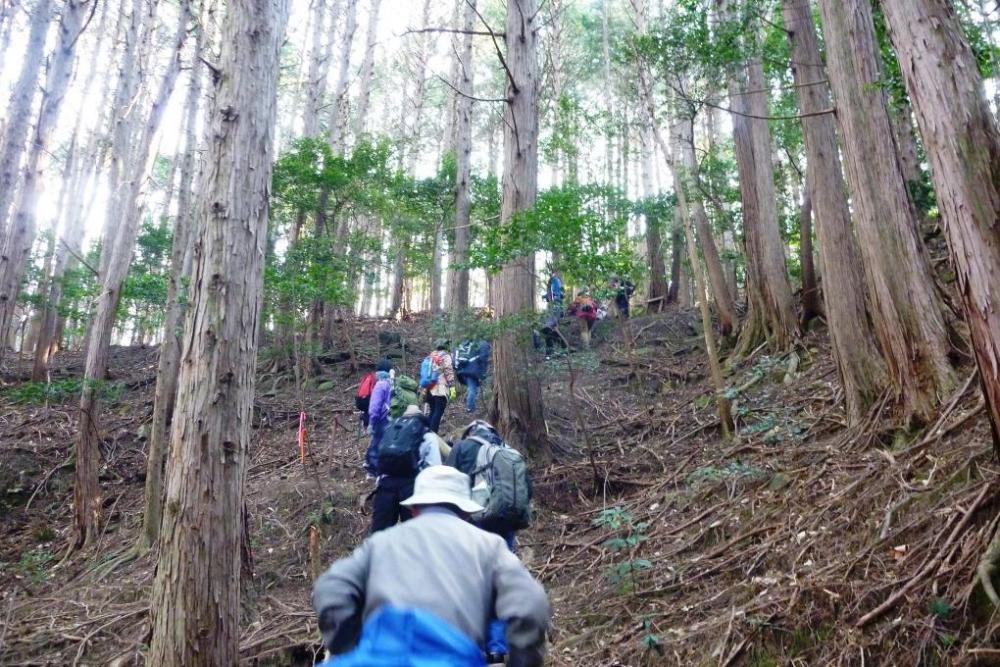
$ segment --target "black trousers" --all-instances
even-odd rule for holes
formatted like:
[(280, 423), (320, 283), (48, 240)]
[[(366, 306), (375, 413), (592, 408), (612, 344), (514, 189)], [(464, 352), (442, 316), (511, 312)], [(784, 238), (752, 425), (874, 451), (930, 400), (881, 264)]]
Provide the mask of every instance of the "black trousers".
[(411, 518), (409, 510), (400, 506), (400, 502), (413, 495), (414, 478), (406, 478), (385, 476), (380, 479), (373, 499), (372, 523), (370, 533), (374, 533)]
[(430, 413), (428, 418), (429, 422), (429, 429), (438, 434), (440, 426), (448, 401), (446, 396), (433, 396), (428, 396), (428, 403), (430, 407)]

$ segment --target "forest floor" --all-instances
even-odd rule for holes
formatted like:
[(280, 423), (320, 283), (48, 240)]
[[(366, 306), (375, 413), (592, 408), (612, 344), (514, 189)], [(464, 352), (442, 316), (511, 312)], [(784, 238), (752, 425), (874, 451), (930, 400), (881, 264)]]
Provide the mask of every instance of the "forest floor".
[[(996, 615), (974, 584), (976, 566), (1000, 520), (1000, 485), (977, 381), (968, 368), (937, 422), (919, 430), (903, 430), (889, 414), (887, 396), (860, 426), (846, 428), (836, 375), (824, 331), (811, 333), (796, 353), (776, 358), (759, 351), (728, 371), (739, 436), (728, 442), (721, 438), (695, 312), (674, 310), (633, 319), (626, 329), (605, 322), (597, 332), (595, 349), (531, 365), (542, 378), (555, 463), (534, 470), (537, 521), (519, 536), (522, 557), (547, 586), (555, 611), (549, 665), (883, 665), (1000, 664)], [(7, 355), (0, 406), (0, 665), (141, 665), (148, 634), (148, 598), (153, 558), (116, 562), (135, 540), (141, 525), (146, 439), (155, 383), (156, 349), (115, 348), (104, 410), (101, 479), (107, 523), (96, 550), (64, 557), (70, 529), (76, 406), (83, 360), (78, 353), (59, 354), (49, 386), (26, 382), (30, 363)], [(365, 499), (371, 488), (360, 467), (365, 443), (353, 413), (353, 392), (361, 375), (340, 355), (325, 360), (322, 374), (297, 393), (289, 377), (261, 373), (246, 489), (253, 576), (244, 582), (243, 658), (246, 665), (308, 665), (321, 654), (309, 596), (313, 574), (362, 540), (369, 520)], [(412, 373), (430, 343), (428, 322), (362, 321), (351, 326), (358, 359), (366, 364), (406, 343), (405, 368)], [(308, 458), (303, 466), (296, 439), (300, 409), (308, 413)], [(444, 435), (451, 436), (469, 420), (457, 403), (446, 413)]]

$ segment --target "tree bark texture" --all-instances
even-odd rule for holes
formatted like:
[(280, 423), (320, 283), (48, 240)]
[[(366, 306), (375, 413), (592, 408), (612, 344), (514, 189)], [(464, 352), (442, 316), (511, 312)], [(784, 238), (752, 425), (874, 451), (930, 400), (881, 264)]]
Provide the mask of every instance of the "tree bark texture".
[(792, 71), (797, 89), (807, 160), (806, 188), (815, 214), (820, 268), (824, 284), (823, 297), (830, 336), (844, 391), (849, 423), (856, 424), (886, 385), (885, 371), (866, 312), (866, 289), (860, 251), (854, 236), (836, 134), (836, 121), (831, 114), (816, 115), (831, 107), (827, 77), (820, 53), (815, 24), (808, 0), (784, 0), (784, 16), (791, 46)]
[(455, 94), (456, 121), (455, 125), (456, 179), (455, 219), (453, 258), (449, 271), (450, 282), (448, 291), (449, 311), (453, 316), (469, 309), (469, 269), (462, 266), (468, 259), (471, 226), (471, 194), (470, 190), (472, 135), (472, 96), (474, 89), (473, 36), (470, 32), (475, 29), (476, 13), (476, 0), (466, 0), (463, 11), (463, 29), (467, 32), (462, 36), (461, 49), (457, 58), (459, 79), (455, 84), (459, 92)]
[[(538, 0), (508, 0), (506, 19), (506, 67), (508, 71), (504, 131), (504, 164), (501, 224), (506, 224), (516, 213), (534, 207), (537, 195), (538, 149), (538, 102), (539, 70), (537, 58)], [(545, 424), (541, 384), (537, 375), (525, 371), (531, 367), (524, 344), (514, 332), (508, 332), (498, 338), (494, 350), (495, 386), (493, 409), (494, 424), (514, 446), (542, 461), (550, 456)], [(535, 276), (533, 255), (511, 260), (495, 278), (492, 304), (499, 318), (529, 316), (534, 310)]]
[[(647, 301), (650, 312), (661, 312), (668, 300), (668, 287), (664, 257), (662, 234), (663, 220), (657, 216), (645, 214), (645, 240), (650, 274)], [(643, 146), (641, 173), (643, 195), (649, 202), (655, 193), (653, 182), (653, 130), (648, 120), (641, 133)]]
[(813, 242), (813, 214), (812, 197), (808, 182), (803, 184), (799, 215), (799, 234), (800, 238), (799, 255), (801, 271), (802, 292), (800, 302), (802, 311), (800, 318), (801, 325), (804, 329), (810, 321), (823, 314), (820, 302), (820, 292), (817, 275), (815, 268)]
[(847, 176), (851, 186), (856, 225), (877, 339), (888, 369), (889, 378), (907, 421), (927, 422), (935, 416), (938, 402), (948, 395), (956, 383), (949, 355), (952, 351), (943, 303), (935, 288), (928, 261), (917, 233), (917, 216), (905, 184), (894, 143), (886, 95), (881, 83), (881, 67), (869, 0), (820, 0), (828, 57), (828, 70), (842, 136)]
[(1000, 130), (988, 104), (976, 61), (951, 3), (940, 0), (884, 0), (882, 5), (927, 152), (957, 279), (965, 317), (968, 325), (991, 420), (995, 446), (1000, 447), (1000, 221)]
[[(39, 75), (44, 59), (44, 49), (52, 15), (52, 0), (39, 0), (35, 5), (30, 17), (29, 29), (20, 72), (13, 89), (10, 104), (7, 109), (7, 119), (4, 126), (3, 149), (0, 155), (0, 235), (5, 235), (8, 211), (11, 206), (20, 171), (20, 167), (29, 131), (33, 104), (38, 87)], [(4, 327), (0, 339), (5, 340), (7, 331)]]
[(144, 190), (155, 159), (152, 148), (153, 140), (162, 121), (165, 108), (180, 72), (180, 58), (187, 35), (187, 26), (190, 15), (190, 0), (181, 3), (167, 67), (160, 78), (131, 160), (131, 172), (119, 186), (118, 198), (111, 210), (112, 215), (122, 215), (118, 225), (106, 227), (114, 234), (106, 236), (102, 256), (101, 289), (88, 333), (83, 389), (81, 393), (74, 502), (74, 537), (76, 546), (89, 546), (97, 536), (100, 520), (100, 497), (97, 478), (98, 446), (100, 439), (99, 415), (101, 410), (100, 392), (106, 373), (109, 350), (121, 288), (129, 269), (144, 207)]
[(172, 417), (178, 385), (178, 372), (181, 350), (182, 309), (180, 299), (182, 280), (190, 275), (193, 236), (193, 189), (196, 164), (198, 110), (202, 95), (202, 66), (199, 59), (204, 43), (204, 32), (196, 26), (196, 41), (185, 108), (185, 150), (182, 160), (178, 199), (178, 211), (172, 239), (171, 260), (163, 327), (163, 339), (159, 349), (157, 377), (149, 436), (145, 490), (145, 510), (138, 545), (139, 552), (146, 552), (157, 542), (162, 516), (163, 481), (169, 441), (169, 424)]
[(327, 8), (328, 0), (315, 0), (312, 9), (313, 19), (312, 33), (310, 39), (310, 53), (307, 74), (307, 87), (303, 112), (303, 135), (307, 137), (317, 137), (320, 133), (320, 125), (319, 118), (325, 95), (333, 44), (332, 31), (328, 31), (327, 18)]
[(730, 89), (733, 131), (741, 194), (749, 294), (763, 329), (752, 326), (743, 328), (739, 349), (752, 349), (761, 342), (756, 334), (761, 330), (773, 351), (789, 350), (799, 334), (777, 214), (777, 199), (771, 150), (771, 134), (766, 117), (768, 113), (767, 89), (760, 57), (754, 56), (746, 63), (746, 78), (741, 69), (731, 76)]
[(166, 499), (157, 570), (151, 597), (152, 639), (147, 662), (164, 667), (198, 667), (239, 663), (241, 541), (244, 534), (243, 492), (253, 407), (258, 325), (261, 311), (277, 96), (278, 60), (289, 0), (229, 0), (214, 105), (209, 119), (192, 286), (192, 299), (186, 320), (175, 417), (172, 427)]
[(348, 113), (347, 108), (351, 53), (354, 37), (357, 27), (356, 17), (358, 0), (346, 0), (345, 14), (345, 27), (341, 47), (337, 82), (334, 92), (329, 122), (330, 132), (330, 145), (335, 155), (342, 155), (346, 147), (346, 136)]

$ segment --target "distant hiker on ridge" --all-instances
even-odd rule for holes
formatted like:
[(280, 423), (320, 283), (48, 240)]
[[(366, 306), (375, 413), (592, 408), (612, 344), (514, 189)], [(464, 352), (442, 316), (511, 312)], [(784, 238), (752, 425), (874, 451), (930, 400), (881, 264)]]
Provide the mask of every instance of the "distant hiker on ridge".
[(499, 537), (481, 530), (466, 522), (469, 515), (484, 509), (470, 498), (469, 477), (448, 466), (432, 466), (415, 477), (415, 494), (401, 504), (411, 508), (415, 519), (370, 536), (349, 556), (336, 562), (315, 582), (312, 600), (326, 647), (337, 656), (330, 667), (368, 667), (421, 664), (449, 667), (483, 667), (488, 617), (505, 620), (510, 666), (537, 667), (543, 664), (545, 635), (552, 613), (545, 591)]
[(595, 299), (591, 296), (589, 291), (585, 288), (579, 292), (576, 298), (572, 303), (569, 310), (569, 314), (578, 318), (580, 325), (580, 331), (581, 341), (584, 349), (589, 349), (591, 341), (591, 330), (598, 317), (598, 304)]
[(421, 362), (420, 388), (427, 392), (427, 401), (430, 407), (429, 424), (432, 431), (438, 433), (443, 416), (449, 399), (453, 399), (457, 396), (456, 379), (451, 355), (448, 350), (450, 342), (445, 339), (438, 339), (434, 344), (434, 350)]

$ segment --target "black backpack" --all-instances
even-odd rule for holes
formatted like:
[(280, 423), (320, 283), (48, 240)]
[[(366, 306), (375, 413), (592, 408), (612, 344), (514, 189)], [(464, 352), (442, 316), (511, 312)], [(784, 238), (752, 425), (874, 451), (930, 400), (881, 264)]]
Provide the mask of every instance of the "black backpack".
[(420, 454), (420, 448), (424, 436), (428, 429), (425, 419), (421, 415), (396, 419), (389, 425), (378, 448), (378, 470), (380, 474), (398, 477), (415, 477), (419, 470)]

